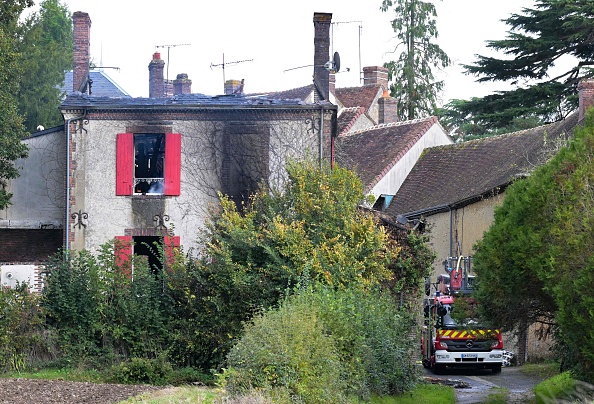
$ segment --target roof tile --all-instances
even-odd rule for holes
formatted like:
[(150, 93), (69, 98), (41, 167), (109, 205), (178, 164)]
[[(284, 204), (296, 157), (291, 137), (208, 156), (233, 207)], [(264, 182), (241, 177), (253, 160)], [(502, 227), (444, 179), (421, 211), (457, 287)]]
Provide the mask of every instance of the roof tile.
[(504, 188), (516, 178), (527, 175), (536, 167), (545, 163), (550, 157), (556, 142), (560, 138), (565, 139), (569, 137), (578, 120), (577, 112), (562, 121), (527, 130), (450, 145), (428, 148), (417, 162), (388, 207), (387, 212), (393, 215), (412, 213), (444, 206), (460, 204)]

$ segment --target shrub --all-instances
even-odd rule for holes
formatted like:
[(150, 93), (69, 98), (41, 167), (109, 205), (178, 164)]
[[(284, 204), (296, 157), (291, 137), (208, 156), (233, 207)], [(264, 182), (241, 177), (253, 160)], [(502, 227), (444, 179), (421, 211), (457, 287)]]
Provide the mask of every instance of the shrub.
[(166, 384), (174, 372), (170, 363), (162, 359), (131, 358), (114, 367), (110, 379), (114, 382), (127, 384), (144, 383), (158, 385)]
[(365, 292), (361, 290), (346, 290), (336, 291), (326, 288), (321, 288), (315, 291), (306, 290), (287, 298), (278, 309), (266, 311), (255, 317), (253, 322), (245, 328), (245, 334), (229, 353), (227, 363), (229, 368), (224, 374), (223, 378), (229, 391), (235, 394), (248, 392), (253, 389), (262, 389), (268, 391), (275, 388), (288, 389), (294, 398), (306, 402), (339, 402), (346, 397), (355, 395), (366, 400), (372, 394), (385, 395), (402, 393), (412, 388), (417, 376), (414, 356), (410, 350), (416, 340), (412, 319), (399, 312), (390, 297), (377, 292)]
[(22, 371), (29, 364), (44, 358), (51, 359), (53, 355), (50, 338), (45, 338), (50, 334), (43, 332), (43, 315), (39, 305), (39, 296), (29, 292), (27, 283), (20, 283), (14, 289), (4, 288), (0, 289), (0, 367), (5, 371), (9, 370)]
[(288, 390), (291, 396), (298, 400), (309, 403), (323, 403), (332, 402), (337, 403), (343, 401), (344, 384), (341, 378), (341, 366), (333, 337), (326, 334), (318, 308), (310, 306), (295, 299), (277, 309), (267, 311), (254, 317), (253, 322), (246, 327), (245, 334), (231, 350), (228, 356), (228, 364), (231, 368), (226, 373), (226, 386), (229, 394), (245, 394), (254, 389), (268, 391), (273, 389)]

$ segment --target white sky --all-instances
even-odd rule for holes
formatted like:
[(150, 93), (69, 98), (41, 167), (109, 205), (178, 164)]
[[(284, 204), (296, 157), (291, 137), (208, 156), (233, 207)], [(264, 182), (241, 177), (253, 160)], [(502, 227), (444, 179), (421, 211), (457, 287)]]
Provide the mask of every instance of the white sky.
[[(336, 78), (337, 88), (360, 85), (359, 63), (361, 67), (379, 65), (396, 57), (388, 52), (395, 46), (390, 22), (394, 14), (380, 12), (381, 0), (221, 0), (217, 1), (171, 0), (62, 0), (72, 12), (86, 11), (91, 19), (91, 57), (97, 65), (116, 67), (120, 70), (106, 69), (106, 73), (134, 97), (148, 97), (148, 64), (156, 50), (167, 63), (168, 48), (155, 48), (160, 45), (183, 45), (169, 48), (169, 78), (174, 79), (178, 73), (187, 73), (192, 81), (192, 92), (213, 95), (223, 93), (223, 70), (210, 64), (221, 64), (224, 56), (226, 62), (252, 60), (225, 66), (225, 79), (245, 79), (246, 93), (283, 90), (311, 84), (313, 67), (284, 71), (313, 63), (313, 12), (328, 12), (333, 14), (333, 38), (333, 50), (340, 53), (341, 69)], [(436, 4), (439, 36), (436, 42), (445, 50), (455, 63), (444, 72), (446, 90), (443, 96), (445, 102), (454, 98), (467, 99), (474, 96), (482, 96), (502, 87), (498, 85), (474, 83), (474, 77), (464, 76), (459, 64), (474, 63), (476, 54), (486, 55), (485, 40), (503, 39), (508, 27), (500, 21), (513, 13), (520, 13), (523, 7), (532, 7), (535, 0), (437, 0)]]

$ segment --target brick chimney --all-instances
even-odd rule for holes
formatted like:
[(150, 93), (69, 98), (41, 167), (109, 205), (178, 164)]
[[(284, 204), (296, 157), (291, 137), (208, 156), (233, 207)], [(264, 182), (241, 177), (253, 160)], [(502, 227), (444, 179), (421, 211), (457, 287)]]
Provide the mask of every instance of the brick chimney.
[(315, 92), (317, 101), (321, 99), (325, 100), (329, 100), (329, 71), (325, 68), (325, 64), (329, 61), (330, 39), (330, 29), (332, 13), (322, 13), (316, 12), (313, 17), (314, 29), (314, 71), (313, 75), (314, 81), (314, 86), (319, 90)]
[(335, 73), (330, 73), (329, 76), (329, 91), (335, 95), (336, 75)]
[(161, 98), (165, 96), (165, 92), (164, 69), (165, 62), (160, 57), (160, 52), (155, 52), (151, 61), (148, 66), (149, 72), (149, 98)]
[(173, 95), (191, 94), (191, 87), (192, 81), (188, 77), (187, 73), (182, 73), (177, 75), (176, 79), (173, 82)]
[(244, 94), (244, 81), (243, 79), (241, 80), (227, 80), (225, 81), (224, 90), (224, 95), (240, 94), (240, 95)]
[(383, 96), (378, 101), (378, 124), (398, 122), (397, 108), (398, 104), (396, 99), (389, 96), (389, 90), (384, 90)]
[(90, 33), (91, 21), (88, 13), (78, 11), (72, 14), (73, 26), (73, 91), (87, 92), (90, 69)]
[(586, 110), (590, 107), (594, 105), (594, 80), (589, 79), (578, 82), (578, 86), (579, 104), (578, 115), (578, 119), (581, 121), (585, 116)]
[(382, 85), (385, 91), (389, 89), (388, 84), (388, 69), (384, 67), (380, 66), (369, 66), (363, 68), (364, 78), (364, 85)]

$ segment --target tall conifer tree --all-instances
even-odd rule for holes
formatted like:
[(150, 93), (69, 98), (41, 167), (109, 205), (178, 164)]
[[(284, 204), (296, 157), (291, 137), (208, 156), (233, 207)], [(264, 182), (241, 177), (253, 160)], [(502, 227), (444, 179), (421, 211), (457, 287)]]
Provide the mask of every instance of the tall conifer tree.
[(445, 68), (450, 64), (450, 60), (446, 53), (436, 44), (432, 42), (438, 35), (435, 19), (437, 15), (434, 4), (428, 1), (416, 0), (383, 0), (381, 10), (386, 12), (393, 7), (395, 17), (392, 23), (398, 42), (393, 52), (398, 55), (398, 59), (384, 64), (389, 69), (390, 89), (390, 94), (398, 100), (398, 115), (401, 120), (412, 119), (425, 115), (433, 114), (436, 108), (439, 92), (443, 90), (444, 81), (437, 81), (434, 76), (434, 69)]

